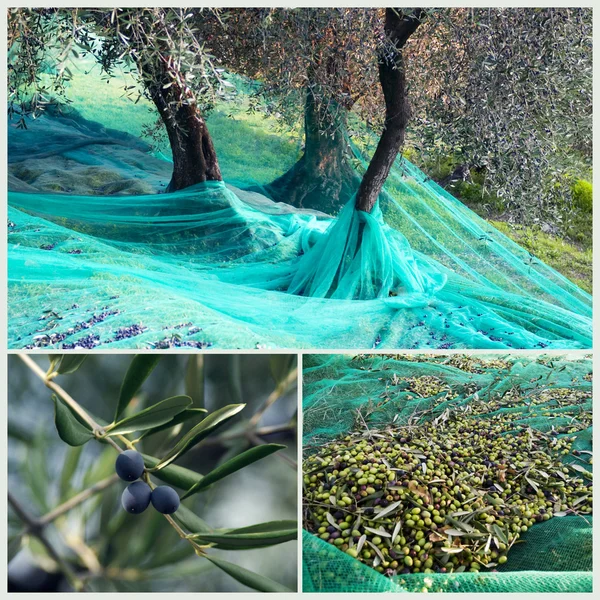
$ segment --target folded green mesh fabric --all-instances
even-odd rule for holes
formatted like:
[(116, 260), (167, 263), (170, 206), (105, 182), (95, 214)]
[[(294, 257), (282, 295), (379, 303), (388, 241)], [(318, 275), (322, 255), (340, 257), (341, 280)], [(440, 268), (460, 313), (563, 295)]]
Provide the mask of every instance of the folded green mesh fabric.
[[(563, 465), (580, 462), (590, 473), (593, 467), (588, 462), (592, 447), (592, 362), (590, 356), (574, 360), (553, 356), (534, 358), (523, 356), (393, 355), (305, 355), (303, 378), (303, 444), (305, 459), (326, 452), (329, 443), (353, 435), (362, 427), (376, 433), (409, 422), (418, 429), (414, 414), (420, 414), (419, 423), (431, 421), (448, 410), (462, 410), (466, 416), (476, 403), (488, 403), (489, 413), (474, 411), (472, 418), (480, 424), (496, 415), (509, 415), (516, 428), (529, 427), (539, 432), (568, 431), (557, 436), (576, 436), (572, 448), (578, 452), (564, 457)], [(578, 515), (568, 513), (564, 516), (556, 516), (531, 526), (510, 549), (507, 563), (479, 572), (381, 573), (313, 533), (303, 531), (303, 592), (420, 592), (592, 592), (592, 514)]]
[(164, 348), (176, 346), (228, 348), (392, 348), (591, 348), (591, 297), (548, 266), (540, 263), (442, 189), (406, 160), (400, 157), (372, 214), (357, 211), (351, 198), (336, 218), (316, 211), (299, 210), (250, 190), (261, 184), (249, 172), (243, 182), (236, 173), (235, 186), (211, 182), (173, 193), (163, 193), (171, 169), (168, 161), (152, 155), (141, 139), (85, 120), (74, 113), (68, 117), (46, 114), (24, 131), (9, 125), (9, 348), (82, 348), (113, 347)]

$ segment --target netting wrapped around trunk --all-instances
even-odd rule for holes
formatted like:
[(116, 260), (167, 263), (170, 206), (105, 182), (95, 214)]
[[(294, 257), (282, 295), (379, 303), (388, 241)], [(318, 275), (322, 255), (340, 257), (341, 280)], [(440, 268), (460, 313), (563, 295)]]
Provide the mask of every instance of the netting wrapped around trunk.
[[(147, 146), (136, 137), (92, 123), (74, 114), (66, 117), (47, 114), (22, 131), (9, 124), (9, 348), (80, 348), (109, 347), (162, 348), (176, 346), (235, 348), (278, 347), (372, 348), (589, 348), (591, 344), (591, 297), (548, 266), (542, 264), (443, 190), (405, 159), (399, 159), (373, 213), (357, 212), (352, 198), (336, 218), (314, 211), (296, 209), (246, 189), (266, 184), (248, 171), (243, 182), (236, 172), (233, 186), (209, 181), (174, 193), (161, 193), (170, 179), (171, 163), (150, 154)], [(259, 144), (256, 153), (257, 166), (261, 160)], [(236, 161), (224, 155), (225, 165)]]
[(346, 592), (592, 592), (592, 358), (473, 355), (435, 355), (410, 355), (307, 355), (304, 362), (303, 415), (303, 592)]

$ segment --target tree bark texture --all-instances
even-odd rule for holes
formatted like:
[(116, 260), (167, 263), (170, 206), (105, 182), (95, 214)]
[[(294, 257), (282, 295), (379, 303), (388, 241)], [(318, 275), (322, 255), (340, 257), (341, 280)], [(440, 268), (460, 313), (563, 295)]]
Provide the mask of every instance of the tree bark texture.
[(219, 166), (216, 151), (205, 121), (196, 105), (195, 101), (182, 97), (182, 91), (178, 84), (173, 83), (165, 89), (162, 85), (149, 86), (150, 96), (157, 108), (161, 118), (165, 125), (167, 132), (173, 157), (173, 173), (167, 191), (174, 192), (205, 181), (221, 181), (222, 177)]
[(418, 27), (425, 14), (423, 8), (410, 15), (403, 14), (401, 9), (387, 8), (385, 19), (385, 32), (388, 43), (380, 52), (379, 61), (379, 77), (386, 108), (384, 129), (369, 165), (362, 179), (356, 199), (356, 209), (371, 212), (386, 180), (396, 157), (404, 141), (406, 126), (410, 117), (410, 109), (406, 92), (406, 77), (404, 60), (402, 49), (410, 37)]
[(326, 212), (335, 213), (351, 196), (358, 186), (359, 178), (346, 157), (346, 112), (345, 108), (334, 109), (333, 114), (326, 108), (319, 107), (313, 93), (308, 89), (306, 98), (304, 119), (305, 135), (305, 147), (303, 156), (290, 170), (267, 186), (269, 193), (278, 200), (303, 208), (317, 209)]

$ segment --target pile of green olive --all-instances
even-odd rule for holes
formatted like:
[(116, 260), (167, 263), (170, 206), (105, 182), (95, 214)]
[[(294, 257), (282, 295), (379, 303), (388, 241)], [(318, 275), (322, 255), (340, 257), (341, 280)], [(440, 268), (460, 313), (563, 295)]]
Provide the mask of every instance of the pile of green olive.
[[(418, 425), (393, 426), (382, 429), (365, 428), (325, 444), (305, 458), (303, 466), (304, 506), (304, 528), (359, 561), (388, 576), (412, 573), (476, 572), (494, 569), (507, 562), (511, 547), (528, 528), (553, 517), (590, 514), (592, 509), (591, 452), (573, 450), (573, 434), (591, 425), (591, 411), (583, 408), (589, 400), (589, 393), (566, 388), (541, 393), (525, 399), (513, 391), (494, 401), (473, 401), (466, 405), (427, 414)], [(531, 419), (543, 417), (545, 423), (559, 423), (543, 432), (530, 426)], [(567, 419), (563, 406), (570, 406), (577, 414), (577, 419)], [(432, 378), (421, 382), (421, 387), (434, 385)], [(426, 391), (414, 386), (415, 393)]]

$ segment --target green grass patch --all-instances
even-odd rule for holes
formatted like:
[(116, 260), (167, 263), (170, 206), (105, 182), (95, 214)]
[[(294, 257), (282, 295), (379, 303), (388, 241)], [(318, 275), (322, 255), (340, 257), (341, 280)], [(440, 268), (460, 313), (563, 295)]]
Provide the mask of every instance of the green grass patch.
[(581, 249), (560, 238), (542, 232), (530, 227), (512, 226), (505, 222), (489, 220), (491, 224), (542, 261), (553, 268), (590, 294), (592, 293), (593, 272), (592, 267), (592, 248)]
[[(301, 156), (300, 136), (293, 132), (282, 128), (277, 120), (260, 112), (250, 112), (248, 101), (242, 100), (224, 103), (209, 115), (207, 123), (216, 148), (225, 181), (249, 184), (268, 184), (289, 169)], [(101, 123), (108, 128), (118, 129), (142, 138), (144, 129), (153, 125), (158, 117), (156, 109), (150, 101), (143, 97), (136, 101), (137, 93), (131, 99), (125, 96), (124, 87), (136, 85), (135, 79), (125, 72), (109, 80), (99, 77), (99, 68), (88, 61), (82, 61), (73, 71), (68, 93), (73, 105), (84, 118)], [(157, 140), (153, 140), (155, 148), (170, 158), (170, 150), (166, 132)]]

